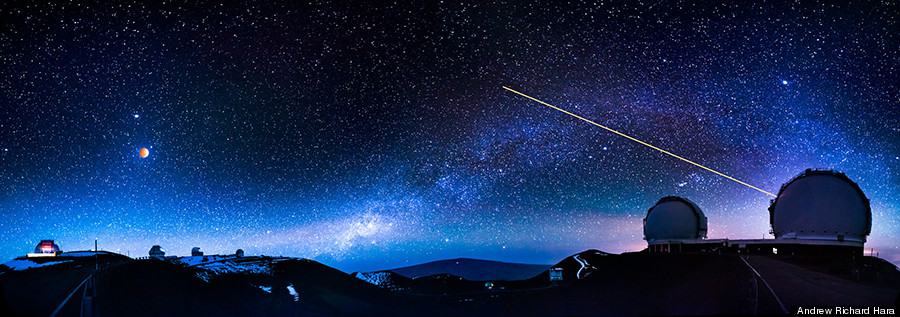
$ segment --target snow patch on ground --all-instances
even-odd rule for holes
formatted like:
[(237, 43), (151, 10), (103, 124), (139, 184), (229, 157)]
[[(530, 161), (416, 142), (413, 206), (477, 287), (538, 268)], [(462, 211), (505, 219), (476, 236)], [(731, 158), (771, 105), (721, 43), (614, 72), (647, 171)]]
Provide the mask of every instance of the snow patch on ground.
[(290, 295), (292, 295), (295, 302), (299, 301), (299, 294), (295, 289), (293, 286), (293, 284), (291, 284), (286, 287)]
[(258, 287), (262, 290), (266, 292), (271, 294), (272, 292), (272, 288), (271, 286), (257, 285), (253, 285), (257, 287)]
[(64, 252), (58, 255), (60, 257), (92, 257), (96, 255), (107, 255), (109, 254), (105, 252), (89, 251), (77, 251), (73, 252)]
[(355, 274), (355, 277), (362, 280), (375, 285), (381, 285), (390, 281), (390, 273), (386, 272), (359, 272)]
[(292, 258), (248, 257), (237, 257), (233, 255), (222, 256), (218, 255), (209, 255), (205, 256), (194, 256), (170, 259), (172, 262), (201, 270), (195, 274), (200, 278), (207, 282), (211, 279), (222, 274), (261, 274), (272, 275), (270, 265), (274, 263), (291, 259)]
[(203, 271), (196, 273), (196, 276), (205, 282), (209, 282), (212, 276), (209, 272)]
[(211, 255), (206, 256), (191, 256), (181, 257), (174, 260), (178, 263), (184, 264), (188, 266), (193, 266), (215, 261), (218, 261), (231, 258), (235, 258), (235, 256), (227, 256)]
[(208, 255), (204, 256), (196, 256), (184, 257), (172, 259), (175, 263), (190, 267), (196, 267), (214, 275), (233, 273), (270, 274), (269, 264), (283, 260), (279, 258), (251, 257), (237, 257), (233, 255), (224, 256), (216, 255)]
[(399, 287), (394, 280), (392, 274), (395, 274), (391, 272), (380, 271), (382, 272), (359, 272), (354, 275), (354, 277), (380, 287), (393, 290), (398, 290)]
[(270, 273), (269, 267), (264, 263), (236, 263), (228, 261), (223, 262), (215, 262), (207, 264), (203, 264), (196, 266), (198, 267), (216, 274), (237, 273), (245, 273), (266, 274)]
[(27, 260), (12, 260), (2, 264), (15, 271), (19, 271), (26, 270), (32, 268), (42, 267), (54, 265), (68, 262), (72, 262), (72, 260), (58, 261), (54, 261), (42, 263), (38, 263)]

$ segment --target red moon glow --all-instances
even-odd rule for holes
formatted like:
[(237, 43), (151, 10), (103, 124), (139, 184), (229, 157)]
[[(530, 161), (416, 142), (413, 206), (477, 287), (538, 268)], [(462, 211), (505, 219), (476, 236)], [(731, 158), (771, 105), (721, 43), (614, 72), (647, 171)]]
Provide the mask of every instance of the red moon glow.
[(139, 155), (143, 158), (147, 158), (145, 157), (149, 156), (149, 150), (146, 148), (141, 148), (139, 152)]

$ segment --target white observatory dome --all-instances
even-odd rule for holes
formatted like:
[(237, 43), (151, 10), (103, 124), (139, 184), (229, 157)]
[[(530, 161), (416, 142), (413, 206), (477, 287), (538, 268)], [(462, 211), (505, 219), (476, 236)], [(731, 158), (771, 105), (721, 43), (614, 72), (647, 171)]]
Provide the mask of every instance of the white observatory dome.
[(847, 241), (864, 243), (871, 230), (871, 213), (869, 201), (857, 184), (852, 181), (844, 174), (828, 170), (814, 170), (808, 169), (782, 186), (777, 197), (773, 199), (769, 208), (772, 231), (776, 239), (809, 239)]
[(644, 239), (650, 242), (657, 240), (689, 240), (706, 238), (707, 226), (707, 219), (698, 206), (689, 200), (680, 197), (672, 196), (661, 198), (648, 212), (644, 220)]

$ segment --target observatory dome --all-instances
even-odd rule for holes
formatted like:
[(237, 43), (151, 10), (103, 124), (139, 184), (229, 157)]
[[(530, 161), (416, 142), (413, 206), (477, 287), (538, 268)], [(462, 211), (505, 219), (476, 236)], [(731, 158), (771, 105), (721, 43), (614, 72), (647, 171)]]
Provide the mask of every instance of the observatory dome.
[(871, 213), (869, 201), (856, 183), (852, 181), (844, 174), (828, 170), (816, 170), (808, 169), (782, 186), (777, 197), (773, 199), (769, 208), (772, 231), (776, 239), (812, 239), (860, 242), (864, 243), (871, 230)]
[(52, 254), (62, 252), (59, 246), (52, 240), (42, 240), (35, 248), (34, 253), (39, 254)]
[(701, 239), (706, 238), (707, 226), (707, 219), (698, 206), (689, 200), (675, 196), (669, 196), (661, 199), (648, 211), (647, 215), (644, 219), (644, 239), (650, 242), (657, 240), (684, 240)]

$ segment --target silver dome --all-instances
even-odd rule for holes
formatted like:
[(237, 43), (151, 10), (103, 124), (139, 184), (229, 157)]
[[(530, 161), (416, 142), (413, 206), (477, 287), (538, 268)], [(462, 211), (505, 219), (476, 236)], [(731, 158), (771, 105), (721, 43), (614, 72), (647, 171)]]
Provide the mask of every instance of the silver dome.
[(706, 238), (707, 226), (707, 219), (698, 206), (689, 200), (675, 196), (669, 196), (661, 199), (648, 211), (647, 215), (644, 219), (644, 239), (650, 242), (657, 240), (689, 240)]
[(814, 170), (808, 169), (782, 186), (777, 197), (773, 199), (769, 208), (772, 231), (776, 239), (808, 239), (865, 242), (871, 230), (871, 211), (869, 201), (857, 184), (852, 181), (844, 174), (828, 170)]

